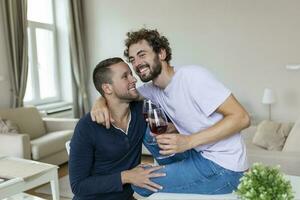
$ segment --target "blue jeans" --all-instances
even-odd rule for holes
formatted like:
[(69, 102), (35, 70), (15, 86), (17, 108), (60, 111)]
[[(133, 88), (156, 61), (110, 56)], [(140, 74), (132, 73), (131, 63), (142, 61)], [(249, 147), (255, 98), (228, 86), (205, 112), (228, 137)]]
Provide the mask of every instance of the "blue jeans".
[[(237, 188), (239, 181), (243, 174), (243, 172), (236, 172), (226, 169), (211, 161), (203, 157), (200, 152), (198, 152), (193, 149), (166, 159), (157, 159), (158, 163), (166, 166), (156, 172), (166, 173), (165, 177), (152, 178), (152, 181), (164, 187), (158, 192), (175, 193), (183, 193), (206, 194), (224, 194), (233, 192)], [(157, 145), (148, 145), (147, 142), (152, 140), (151, 136), (147, 130), (143, 142), (147, 149), (151, 152), (154, 157), (158, 155), (159, 149)], [(133, 190), (142, 196), (149, 196), (154, 193), (147, 189), (137, 187), (132, 185)]]

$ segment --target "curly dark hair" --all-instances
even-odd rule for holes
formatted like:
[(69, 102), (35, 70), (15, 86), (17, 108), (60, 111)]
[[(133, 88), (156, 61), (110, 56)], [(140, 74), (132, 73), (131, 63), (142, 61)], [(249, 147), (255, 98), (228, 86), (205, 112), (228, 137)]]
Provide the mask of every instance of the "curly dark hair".
[(127, 39), (125, 40), (125, 44), (126, 48), (124, 52), (124, 56), (128, 59), (129, 59), (129, 48), (132, 44), (136, 44), (142, 40), (146, 40), (152, 48), (154, 52), (158, 54), (163, 48), (166, 52), (166, 56), (165, 60), (168, 64), (172, 57), (172, 51), (169, 45), (169, 43), (168, 39), (164, 36), (160, 35), (158, 31), (155, 28), (154, 30), (142, 28), (141, 30), (129, 32), (125, 35), (127, 35)]

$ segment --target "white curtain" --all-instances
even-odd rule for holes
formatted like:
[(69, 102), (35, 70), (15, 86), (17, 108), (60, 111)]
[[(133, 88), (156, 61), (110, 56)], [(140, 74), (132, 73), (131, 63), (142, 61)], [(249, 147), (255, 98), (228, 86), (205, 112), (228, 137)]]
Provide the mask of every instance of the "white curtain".
[(28, 50), (27, 27), (27, 0), (1, 0), (0, 2), (4, 20), (4, 27), (6, 42), (7, 42), (8, 62), (9, 73), (11, 84), (12, 97), (11, 106), (12, 108), (19, 107), (23, 106), (23, 101), (25, 93), (27, 80), (28, 70)]
[(86, 113), (90, 111), (87, 89), (88, 73), (88, 66), (86, 65), (86, 61), (84, 35), (83, 4), (83, 0), (69, 0), (69, 34), (70, 42), (71, 62), (73, 85), (73, 103), (74, 113), (75, 117), (81, 117)]

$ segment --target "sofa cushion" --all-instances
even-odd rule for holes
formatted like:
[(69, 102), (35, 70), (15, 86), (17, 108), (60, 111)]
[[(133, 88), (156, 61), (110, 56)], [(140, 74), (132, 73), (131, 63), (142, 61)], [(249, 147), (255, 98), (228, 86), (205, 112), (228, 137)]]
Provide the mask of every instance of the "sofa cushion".
[(19, 131), (21, 133), (25, 133), (29, 135), (30, 139), (34, 139), (43, 135), (46, 133), (45, 127), (41, 117), (38, 111), (35, 107), (20, 107), (22, 108), (10, 109), (0, 110), (0, 117), (7, 119), (8, 119), (14, 122), (18, 125)]
[(62, 131), (58, 131), (49, 133), (41, 137), (31, 141), (32, 151), (32, 159), (37, 160), (50, 155), (56, 153), (65, 149), (65, 145), (66, 141), (70, 140), (72, 136), (74, 131), (72, 130), (66, 130)]
[(252, 142), (252, 140), (257, 130), (257, 126), (251, 126), (247, 128), (242, 130), (241, 133), (242, 136), (245, 141), (247, 140), (251, 140), (251, 144)]
[(272, 121), (265, 121), (267, 120), (263, 121), (258, 125), (257, 130), (253, 138), (253, 142), (254, 144), (269, 150), (275, 150), (279, 151), (282, 150), (283, 146), (288, 135), (291, 129), (292, 125), (291, 123), (279, 123)]
[(290, 152), (300, 152), (300, 147), (299, 143), (300, 139), (300, 119), (298, 119), (290, 132), (284, 145), (283, 151)]
[(0, 133), (18, 133), (18, 128), (17, 124), (10, 120), (4, 119), (3, 120), (0, 116)]

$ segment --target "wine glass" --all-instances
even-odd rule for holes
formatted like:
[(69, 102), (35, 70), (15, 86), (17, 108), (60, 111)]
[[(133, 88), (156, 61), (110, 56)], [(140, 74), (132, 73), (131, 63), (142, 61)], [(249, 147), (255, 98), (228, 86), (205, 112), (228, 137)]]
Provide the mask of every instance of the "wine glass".
[[(148, 112), (153, 109), (159, 107), (152, 103), (153, 102), (149, 99), (144, 99), (143, 103), (143, 107), (142, 112), (145, 120), (149, 119), (148, 118)], [(155, 145), (157, 144), (154, 136), (151, 133), (152, 137), (152, 141), (147, 144), (151, 145)]]
[[(152, 132), (155, 134), (162, 134), (166, 132), (168, 124), (167, 118), (162, 108), (154, 108), (156, 109), (149, 110), (148, 115), (148, 120), (151, 132)], [(155, 158), (159, 159), (163, 159), (172, 156), (176, 154), (172, 154), (168, 155), (160, 155), (157, 157)]]

